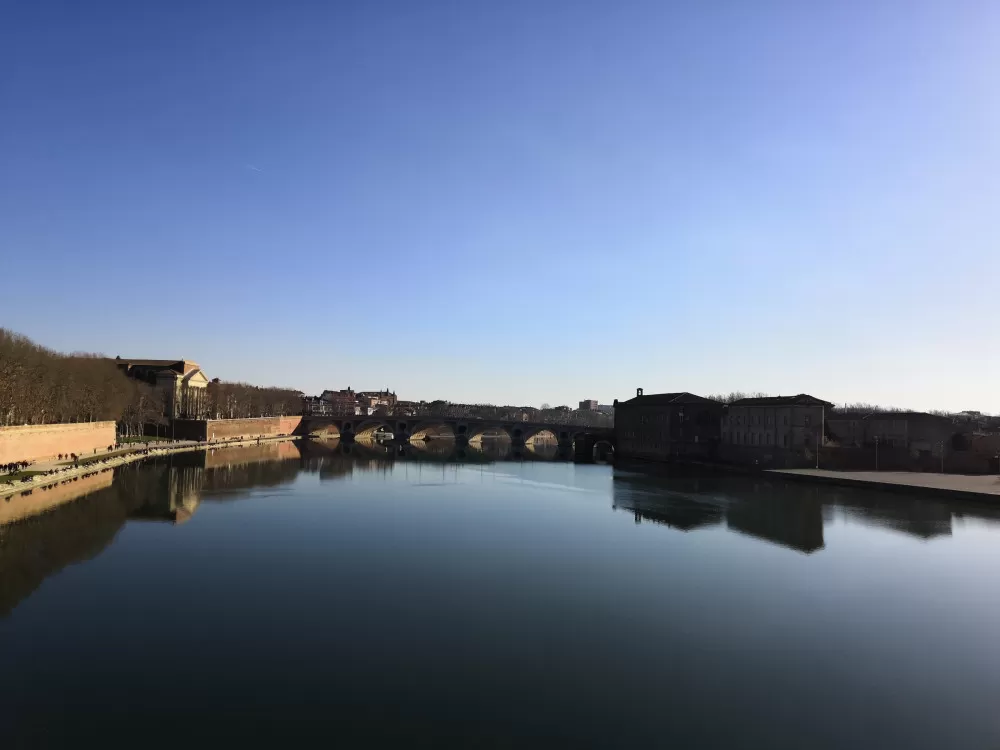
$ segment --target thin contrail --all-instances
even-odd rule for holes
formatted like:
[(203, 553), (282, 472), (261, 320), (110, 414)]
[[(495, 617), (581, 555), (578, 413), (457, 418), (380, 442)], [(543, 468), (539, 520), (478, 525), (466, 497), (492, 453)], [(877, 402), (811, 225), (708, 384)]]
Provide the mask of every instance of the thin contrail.
[(263, 170), (251, 164), (246, 164), (245, 167), (251, 170), (258, 172), (263, 172)]

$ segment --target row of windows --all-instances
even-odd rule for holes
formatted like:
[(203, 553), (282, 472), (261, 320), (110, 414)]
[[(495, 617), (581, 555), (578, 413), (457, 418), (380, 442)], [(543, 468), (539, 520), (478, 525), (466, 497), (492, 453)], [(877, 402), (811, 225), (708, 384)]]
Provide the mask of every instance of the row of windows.
[[(733, 444), (748, 445), (774, 445), (774, 439), (772, 433), (759, 433), (723, 432), (723, 442), (730, 442), (730, 437)], [(781, 435), (781, 447), (788, 447), (788, 433)]]
[[(754, 414), (745, 417), (741, 415), (732, 415), (726, 418), (726, 424), (731, 427), (736, 426), (758, 426), (762, 425), (770, 427), (774, 425), (775, 419), (773, 414), (762, 415)], [(782, 423), (785, 427), (789, 425), (789, 417), (787, 414), (782, 416)], [(805, 426), (810, 426), (811, 416), (807, 414), (803, 416)]]

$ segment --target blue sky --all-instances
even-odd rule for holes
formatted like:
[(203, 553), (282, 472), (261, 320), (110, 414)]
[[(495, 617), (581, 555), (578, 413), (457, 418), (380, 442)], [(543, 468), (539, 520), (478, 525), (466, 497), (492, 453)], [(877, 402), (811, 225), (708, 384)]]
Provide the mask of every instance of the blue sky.
[(57, 349), (196, 359), (211, 376), (318, 391), (327, 387), (394, 388), (401, 397), (540, 405), (668, 390), (806, 392), (838, 402), (862, 400), (913, 407), (1000, 410), (997, 222), (1000, 215), (1000, 6), (989, 2), (854, 1), (598, 2), (48, 2), (7, 5), (0, 28), (0, 253), (9, 272), (0, 295), (0, 323)]

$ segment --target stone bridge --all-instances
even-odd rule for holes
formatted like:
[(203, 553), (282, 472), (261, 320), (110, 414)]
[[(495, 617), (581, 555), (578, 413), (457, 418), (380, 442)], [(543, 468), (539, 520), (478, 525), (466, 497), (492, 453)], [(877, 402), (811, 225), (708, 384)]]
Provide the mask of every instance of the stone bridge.
[(337, 434), (344, 440), (374, 439), (377, 432), (390, 432), (396, 442), (420, 441), (434, 437), (453, 437), (457, 442), (466, 443), (489, 437), (507, 437), (515, 445), (523, 445), (550, 434), (559, 445), (569, 447), (578, 442), (587, 442), (592, 447), (601, 441), (613, 446), (614, 442), (613, 429), (542, 423), (437, 417), (413, 417), (310, 416), (302, 418), (303, 432)]

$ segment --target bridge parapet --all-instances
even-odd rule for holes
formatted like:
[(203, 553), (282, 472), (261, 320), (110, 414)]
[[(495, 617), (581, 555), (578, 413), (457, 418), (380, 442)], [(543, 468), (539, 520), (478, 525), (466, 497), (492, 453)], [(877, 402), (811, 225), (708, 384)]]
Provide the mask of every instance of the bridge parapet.
[(522, 445), (544, 432), (552, 433), (560, 445), (571, 445), (582, 436), (591, 436), (609, 441), (614, 440), (613, 429), (549, 423), (516, 422), (495, 420), (471, 420), (448, 418), (407, 417), (317, 416), (302, 417), (301, 434), (325, 433), (331, 435), (335, 433), (347, 440), (358, 438), (372, 437), (379, 431), (391, 432), (395, 441), (402, 442), (439, 436), (452, 437), (457, 441), (467, 442), (481, 437), (486, 433), (495, 433), (501, 436), (506, 435), (514, 444)]

